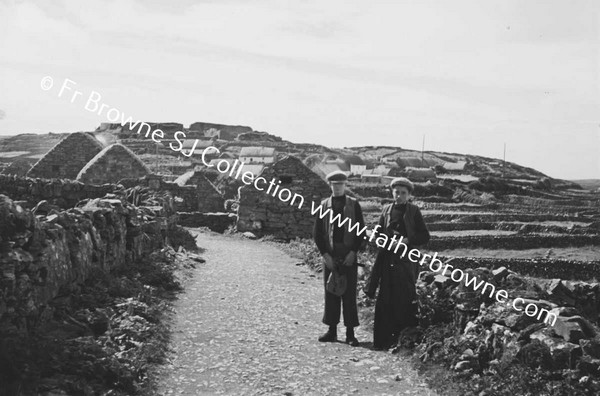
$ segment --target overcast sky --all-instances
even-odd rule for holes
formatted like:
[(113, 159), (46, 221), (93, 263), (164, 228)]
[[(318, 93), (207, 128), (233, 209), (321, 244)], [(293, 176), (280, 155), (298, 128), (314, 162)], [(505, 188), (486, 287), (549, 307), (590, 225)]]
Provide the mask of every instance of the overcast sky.
[[(537, 169), (555, 178), (600, 178), (600, 1), (508, 1), (345, 1), (155, 1), (0, 1), (0, 134), (63, 132), (94, 129), (107, 118), (84, 109), (85, 101), (93, 89), (102, 95), (102, 102), (138, 120), (189, 123), (200, 121), (245, 125), (297, 142), (310, 142), (330, 146), (391, 145), (420, 150), (424, 134), (426, 149), (502, 158), (504, 141), (507, 145), (507, 160)], [(82, 95), (71, 104), (69, 96), (57, 97), (59, 85), (67, 77), (75, 82)], [(41, 77), (53, 76), (55, 86), (47, 92), (40, 88)]]

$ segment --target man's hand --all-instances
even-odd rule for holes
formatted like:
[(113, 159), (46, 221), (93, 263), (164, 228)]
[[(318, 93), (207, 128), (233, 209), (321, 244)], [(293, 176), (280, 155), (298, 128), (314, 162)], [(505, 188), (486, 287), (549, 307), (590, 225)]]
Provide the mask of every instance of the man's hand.
[[(391, 251), (395, 251), (396, 248), (399, 244), (399, 238), (395, 240), (393, 244), (390, 244), (389, 249)], [(401, 241), (404, 244), (409, 245), (410, 243), (409, 239), (407, 237), (403, 237)]]
[(322, 256), (324, 261), (325, 267), (331, 271), (335, 270), (334, 269), (334, 262), (332, 256), (328, 253), (324, 253)]
[(350, 251), (346, 256), (343, 263), (346, 266), (353, 266), (356, 261), (356, 252), (352, 251)]

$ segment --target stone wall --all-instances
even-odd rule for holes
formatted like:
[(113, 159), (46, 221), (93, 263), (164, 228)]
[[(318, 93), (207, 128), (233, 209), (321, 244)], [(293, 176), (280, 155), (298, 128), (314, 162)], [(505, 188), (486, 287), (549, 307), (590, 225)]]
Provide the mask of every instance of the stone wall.
[(289, 156), (264, 169), (260, 176), (264, 177), (269, 183), (272, 179), (282, 181), (280, 188), (289, 189), (292, 193), (301, 195), (304, 199), (304, 205), (298, 209), (298, 198), (293, 205), (282, 202), (278, 197), (274, 197), (264, 191), (259, 191), (252, 185), (244, 186), (239, 189), (239, 199), (237, 231), (250, 231), (259, 235), (270, 234), (282, 239), (292, 239), (296, 237), (311, 237), (314, 220), (310, 214), (311, 200), (320, 205), (320, 201), (330, 195), (330, 188), (319, 176), (308, 168), (297, 158)]
[(520, 250), (538, 248), (580, 247), (583, 246), (600, 246), (600, 237), (597, 235), (574, 235), (570, 234), (552, 235), (545, 235), (495, 235), (473, 236), (449, 237), (436, 237), (432, 236), (430, 242), (426, 245), (426, 249), (438, 251), (442, 250), (462, 248), (485, 249), (501, 249)]
[(25, 201), (21, 205), (27, 208), (33, 208), (40, 200), (47, 200), (50, 204), (58, 206), (63, 209), (72, 207), (81, 200), (91, 198), (97, 198), (102, 197), (109, 193), (114, 193), (122, 189), (118, 186), (106, 184), (97, 186), (95, 185), (88, 185), (75, 181), (63, 179), (35, 179), (4, 175), (0, 175), (0, 193), (8, 196), (17, 201)]
[(81, 132), (77, 132), (68, 135), (51, 149), (31, 168), (27, 174), (28, 177), (45, 178), (58, 178), (75, 179), (83, 167), (93, 158), (103, 150), (103, 145), (89, 134)]
[(173, 196), (175, 208), (177, 212), (218, 212), (224, 210), (224, 199), (216, 190), (201, 186), (191, 185), (181, 185), (175, 182), (169, 182), (156, 175), (150, 175), (137, 179), (122, 179), (120, 182), (124, 187), (129, 188), (137, 186), (144, 187), (148, 187), (155, 191), (161, 191), (168, 192)]
[(215, 129), (220, 131), (219, 139), (227, 140), (233, 140), (239, 135), (243, 133), (253, 132), (252, 128), (245, 126), (237, 126), (218, 124), (209, 123), (203, 122), (193, 122), (188, 129), (191, 131), (200, 131), (203, 133), (210, 129)]
[(543, 278), (557, 278), (575, 280), (592, 280), (598, 277), (600, 273), (600, 261), (582, 261), (555, 259), (516, 259), (469, 257), (448, 257), (440, 255), (439, 258), (444, 262), (449, 262), (456, 268), (466, 269), (470, 268), (487, 267), (492, 269), (504, 267), (523, 275), (533, 276)]
[(59, 294), (62, 287), (82, 282), (96, 269), (108, 271), (116, 266), (139, 259), (144, 253), (162, 247), (168, 232), (176, 226), (174, 214), (164, 210), (168, 205), (138, 208), (121, 199), (99, 198), (80, 203), (77, 207), (45, 216), (36, 216), (30, 211), (23, 208), (4, 195), (0, 195), (0, 329), (15, 327), (19, 329), (30, 329), (47, 315), (47, 303)]
[[(466, 285), (464, 280), (460, 283), (454, 282), (448, 276), (427, 271), (420, 273), (417, 289), (421, 327), (435, 326), (453, 329), (453, 334), (429, 332), (415, 351), (422, 361), (431, 360), (436, 361), (440, 356), (451, 357), (451, 366), (455, 371), (481, 374), (485, 369), (501, 375), (504, 367), (519, 362), (534, 369), (553, 370), (553, 376), (559, 375), (558, 379), (568, 379), (580, 384), (590, 384), (590, 377), (600, 379), (600, 320), (600, 283), (574, 282), (557, 279), (538, 279), (524, 277), (504, 267), (492, 271), (487, 268), (482, 267), (467, 270), (470, 276), (490, 283), (498, 289), (508, 290), (509, 299), (519, 297), (524, 299), (519, 312), (504, 301), (498, 302), (487, 293), (483, 294)], [(590, 389), (590, 393), (571, 393), (576, 394), (599, 394)]]
[(231, 226), (235, 225), (238, 217), (232, 213), (214, 213), (192, 212), (178, 212), (178, 224), (185, 227), (206, 227), (216, 232), (222, 233)]
[[(203, 172), (195, 171), (190, 171), (176, 179), (174, 183), (182, 187), (185, 186), (191, 186), (195, 187), (197, 198), (197, 207), (192, 211), (205, 212), (218, 212), (224, 210), (224, 204), (225, 200), (223, 196), (213, 184), (208, 180)], [(177, 189), (172, 186), (168, 186), (174, 193)]]
[(590, 221), (590, 219), (585, 217), (568, 215), (554, 214), (540, 214), (518, 213), (507, 213), (503, 212), (497, 213), (471, 214), (467, 212), (463, 213), (456, 212), (442, 213), (427, 213), (426, 210), (423, 216), (426, 223), (455, 221), (466, 222), (496, 222), (505, 221), (518, 222), (516, 221), (524, 222), (559, 221)]

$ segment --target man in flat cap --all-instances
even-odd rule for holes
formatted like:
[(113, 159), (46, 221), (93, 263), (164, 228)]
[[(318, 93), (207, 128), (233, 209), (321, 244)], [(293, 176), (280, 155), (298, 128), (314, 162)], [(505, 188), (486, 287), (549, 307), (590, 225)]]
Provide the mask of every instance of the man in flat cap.
[[(358, 319), (356, 295), (357, 281), (357, 253), (363, 243), (363, 236), (356, 235), (355, 228), (349, 228), (358, 223), (361, 230), (364, 224), (361, 206), (357, 200), (345, 194), (347, 177), (343, 171), (336, 171), (327, 175), (327, 179), (332, 191), (332, 195), (321, 202), (323, 213), (329, 210), (334, 213), (325, 215), (321, 218), (317, 217), (314, 226), (313, 234), (316, 245), (323, 257), (324, 265), (324, 285), (332, 271), (337, 271), (345, 274), (347, 278), (347, 287), (345, 293), (340, 297), (325, 290), (325, 304), (322, 322), (330, 327), (328, 331), (319, 338), (319, 342), (337, 342), (337, 326), (340, 320), (340, 305), (343, 305), (343, 317), (346, 328), (346, 343), (357, 347), (359, 343), (354, 334), (354, 327), (359, 325)], [(339, 215), (339, 220), (330, 221)], [(349, 219), (343, 224), (345, 218)], [(338, 225), (342, 223), (342, 228)]]
[(394, 199), (393, 203), (384, 206), (377, 228), (377, 234), (400, 240), (398, 248), (380, 247), (372, 270), (370, 278), (367, 282), (365, 294), (372, 299), (378, 286), (379, 290), (375, 308), (373, 345), (375, 349), (386, 349), (392, 346), (397, 342), (400, 331), (406, 328), (418, 325), (417, 315), (418, 311), (416, 297), (416, 282), (419, 268), (417, 263), (410, 261), (406, 254), (416, 246), (428, 243), (430, 235), (419, 208), (408, 200), (414, 189), (413, 183), (406, 178), (401, 177), (393, 179), (390, 185)]

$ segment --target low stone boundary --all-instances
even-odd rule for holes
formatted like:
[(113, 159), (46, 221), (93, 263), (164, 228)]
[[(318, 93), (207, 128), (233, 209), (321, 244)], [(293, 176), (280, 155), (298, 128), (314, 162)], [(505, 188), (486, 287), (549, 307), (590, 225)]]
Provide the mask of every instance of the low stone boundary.
[(213, 231), (222, 233), (231, 226), (235, 225), (238, 217), (232, 213), (213, 213), (191, 212), (179, 212), (178, 215), (179, 219), (178, 224), (185, 227), (207, 227)]
[(440, 255), (439, 258), (444, 262), (450, 262), (454, 268), (458, 268), (462, 269), (484, 267), (493, 269), (504, 267), (522, 275), (543, 278), (558, 278), (566, 280), (592, 280), (600, 277), (600, 261), (583, 261), (552, 259), (512, 259), (460, 257), (444, 256)]
[(482, 222), (519, 221), (523, 222), (542, 221), (593, 221), (591, 217), (573, 216), (562, 215), (542, 214), (507, 213), (479, 214), (475, 214), (467, 212), (462, 213), (458, 213), (423, 213), (423, 217), (426, 223), (457, 221), (462, 222)]
[(99, 198), (104, 196), (109, 193), (114, 193), (123, 189), (114, 184), (96, 185), (88, 185), (75, 181), (64, 179), (38, 179), (19, 177), (0, 174), (0, 193), (8, 196), (17, 201), (25, 201), (32, 207), (42, 200), (47, 200), (52, 204), (64, 209), (72, 207), (81, 200), (91, 198)]
[(162, 247), (171, 230), (176, 229), (176, 215), (165, 211), (164, 206), (136, 207), (124, 200), (113, 198), (99, 198), (80, 203), (77, 207), (64, 211), (53, 211), (46, 215), (37, 215), (17, 204), (4, 195), (0, 195), (0, 334), (9, 327), (25, 330), (29, 330), (53, 313), (47, 304), (60, 293), (61, 288), (83, 282), (95, 270), (109, 271), (114, 267), (139, 259), (145, 254)]
[(519, 250), (541, 248), (575, 247), (590, 246), (600, 246), (600, 238), (596, 235), (576, 235), (567, 234), (563, 235), (519, 235), (497, 236), (493, 235), (475, 236), (453, 237), (438, 237), (432, 236), (425, 249), (437, 251), (461, 248), (486, 249), (498, 249)]

